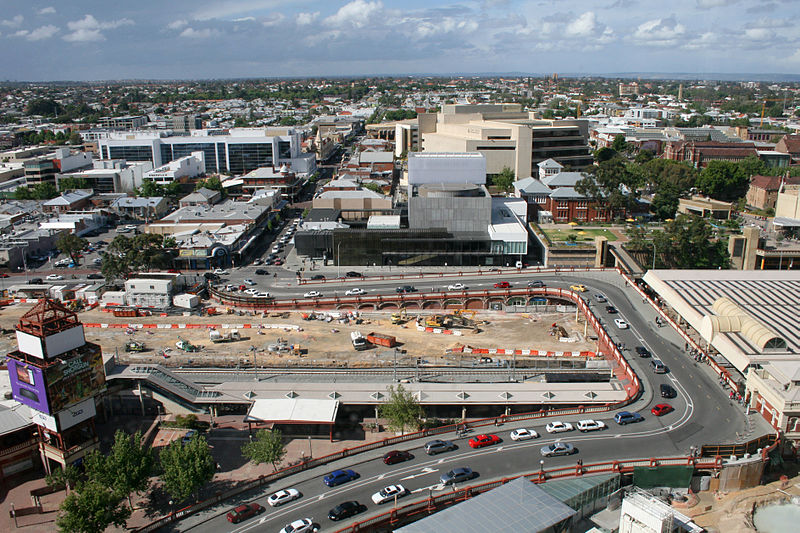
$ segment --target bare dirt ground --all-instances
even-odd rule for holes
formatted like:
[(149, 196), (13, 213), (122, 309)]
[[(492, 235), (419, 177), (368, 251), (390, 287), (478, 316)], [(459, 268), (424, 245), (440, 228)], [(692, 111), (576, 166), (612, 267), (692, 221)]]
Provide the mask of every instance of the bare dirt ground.
[[(288, 317), (238, 315), (234, 314), (208, 317), (174, 315), (163, 317), (114, 318), (110, 313), (93, 310), (79, 313), (79, 318), (85, 323), (134, 324), (244, 324), (297, 325), (302, 330), (280, 329), (237, 328), (243, 339), (239, 341), (215, 344), (210, 341), (208, 329), (140, 329), (129, 335), (123, 328), (85, 328), (86, 339), (101, 345), (105, 353), (118, 353), (125, 361), (147, 363), (155, 362), (169, 366), (251, 366), (255, 357), (257, 366), (338, 366), (360, 367), (390, 365), (394, 362), (394, 350), (380, 346), (360, 352), (354, 350), (350, 341), (350, 332), (359, 331), (365, 335), (372, 331), (396, 337), (399, 349), (398, 364), (412, 364), (418, 357), (435, 364), (461, 363), (468, 364), (480, 356), (447, 353), (450, 348), (460, 345), (484, 348), (525, 349), (563, 352), (595, 350), (595, 343), (584, 338), (584, 322), (575, 323), (575, 313), (529, 314), (510, 314), (487, 311), (474, 316), (479, 330), (462, 329), (462, 336), (438, 334), (416, 330), (413, 314), (405, 325), (391, 325), (390, 313), (372, 312), (360, 314), (363, 323), (316, 320), (303, 320), (299, 313), (290, 313)], [(31, 308), (30, 304), (18, 304), (0, 310), (0, 325), (8, 330), (13, 329), (22, 314)], [(300, 355), (269, 351), (269, 345), (278, 343), (279, 339), (300, 347)], [(553, 322), (563, 327), (573, 342), (563, 342), (549, 333)], [(124, 347), (128, 340), (145, 342), (146, 352), (126, 354)], [(0, 336), (0, 350), (8, 351), (17, 348), (13, 333)], [(201, 347), (196, 353), (181, 352), (175, 347), (179, 338)], [(221, 333), (228, 333), (231, 329), (220, 329)], [(505, 356), (491, 356), (497, 361)]]

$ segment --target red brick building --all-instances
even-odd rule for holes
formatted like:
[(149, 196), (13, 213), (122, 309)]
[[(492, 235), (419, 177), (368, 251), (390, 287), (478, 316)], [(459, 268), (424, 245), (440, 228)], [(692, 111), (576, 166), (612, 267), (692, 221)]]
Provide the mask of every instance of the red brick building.
[(749, 142), (736, 142), (730, 143), (711, 141), (700, 142), (696, 141), (678, 141), (667, 143), (664, 150), (663, 158), (678, 161), (690, 162), (697, 168), (703, 168), (707, 166), (709, 161), (725, 161), (738, 162), (750, 157), (759, 157), (754, 144)]
[(794, 134), (796, 135), (786, 135), (779, 140), (775, 148), (776, 151), (789, 154), (791, 157), (791, 164), (795, 165), (800, 164), (800, 135)]
[(515, 196), (526, 200), (528, 207), (528, 219), (543, 222), (567, 223), (574, 220), (580, 223), (587, 222), (607, 222), (612, 220), (615, 214), (619, 216), (625, 216), (625, 210), (617, 213), (600, 206), (594, 201), (575, 190), (575, 184), (586, 176), (577, 172), (563, 172), (542, 179), (528, 178), (514, 183)]

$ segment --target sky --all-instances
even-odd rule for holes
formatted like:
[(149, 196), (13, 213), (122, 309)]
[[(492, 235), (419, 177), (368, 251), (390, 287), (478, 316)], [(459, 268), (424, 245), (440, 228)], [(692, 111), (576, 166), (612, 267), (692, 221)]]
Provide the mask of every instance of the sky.
[(800, 0), (480, 0), (455, 2), (436, 0), (113, 0), (26, 1), (0, 0), (0, 80), (19, 81), (297, 77), (475, 73), (553, 73), (594, 74), (633, 72), (690, 73), (800, 73), (800, 24)]

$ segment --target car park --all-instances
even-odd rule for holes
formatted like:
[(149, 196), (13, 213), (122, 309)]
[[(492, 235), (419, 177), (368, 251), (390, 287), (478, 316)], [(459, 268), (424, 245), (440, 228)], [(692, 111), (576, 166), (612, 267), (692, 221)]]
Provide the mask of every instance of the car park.
[(466, 290), (467, 288), (468, 287), (461, 283), (455, 283), (457, 284), (452, 284), (447, 287), (448, 290), (451, 291)]
[(451, 470), (440, 476), (441, 483), (446, 486), (470, 480), (478, 476), (477, 474), (467, 467), (459, 467)]
[(663, 403), (655, 405), (651, 410), (651, 413), (655, 416), (662, 416), (669, 413), (675, 409), (669, 404)]
[(357, 473), (349, 469), (343, 470), (337, 470), (331, 473), (324, 477), (323, 481), (327, 486), (332, 487), (348, 482), (355, 479), (359, 477)]
[(595, 293), (594, 296), (595, 300), (599, 303), (606, 303), (607, 301), (606, 297), (603, 295), (599, 293)]
[(284, 504), (295, 500), (301, 497), (300, 492), (295, 489), (291, 488), (289, 489), (281, 490), (274, 493), (267, 498), (267, 503), (272, 507), (277, 507)]
[(565, 455), (569, 455), (577, 453), (577, 449), (571, 444), (562, 442), (556, 442), (545, 446), (540, 449), (540, 454), (545, 457)]
[(354, 289), (347, 290), (345, 293), (346, 296), (353, 296), (362, 295), (366, 293), (367, 292), (363, 289), (359, 288), (352, 288)]
[(47, 275), (46, 278), (48, 280), (62, 280), (65, 278), (61, 275), (55, 274), (49, 274), (51, 275)]
[(530, 288), (544, 288), (545, 286), (544, 282), (543, 282), (539, 280), (532, 280), (534, 281), (529, 281), (527, 285)]
[(601, 430), (606, 428), (606, 425), (601, 421), (590, 419), (585, 419), (577, 422), (576, 426), (578, 430), (582, 432), (595, 431)]
[(615, 319), (614, 322), (616, 326), (620, 329), (628, 329), (629, 325), (628, 324), (625, 320), (621, 319)]
[(510, 288), (511, 286), (511, 284), (510, 283), (506, 281), (501, 281), (503, 282), (498, 282), (494, 284), (494, 288)]
[(671, 386), (667, 384), (660, 384), (660, 394), (662, 398), (673, 398), (677, 396), (677, 391)]
[(308, 533), (317, 530), (312, 520), (308, 518), (302, 518), (304, 519), (299, 519), (292, 522), (280, 530), (280, 533)]
[(430, 455), (434, 455), (448, 451), (454, 450), (457, 448), (455, 444), (450, 441), (447, 441), (438, 439), (429, 442), (425, 444), (425, 450), (426, 454)]
[(371, 500), (376, 504), (382, 504), (407, 495), (410, 492), (402, 485), (398, 484), (396, 485), (391, 485), (384, 488), (378, 492), (372, 495)]
[(393, 450), (388, 452), (383, 455), (383, 460), (384, 464), (388, 465), (395, 464), (409, 460), (413, 459), (413, 456), (410, 452), (404, 451)]
[(618, 313), (617, 309), (613, 306), (609, 305), (610, 306), (606, 306), (606, 312), (609, 314), (616, 314)]
[(303, 294), (304, 298), (317, 298), (322, 296), (322, 294), (318, 291), (310, 291)]
[(249, 504), (241, 505), (228, 512), (226, 516), (227, 520), (232, 523), (237, 523), (262, 513), (266, 509), (258, 503), (251, 503)]
[(643, 346), (635, 346), (635, 351), (639, 357), (645, 358), (650, 357), (650, 353), (648, 349)]
[(554, 421), (546, 424), (546, 431), (549, 433), (557, 433), (571, 431), (575, 428), (570, 423), (566, 423), (561, 421)]
[(474, 437), (467, 442), (471, 448), (480, 448), (496, 444), (502, 441), (497, 435), (491, 434), (482, 434)]
[(616, 414), (614, 418), (615, 422), (621, 425), (625, 425), (630, 423), (634, 423), (643, 421), (644, 419), (641, 414), (634, 412), (623, 411)]
[(587, 290), (585, 286), (581, 284), (570, 285), (570, 289), (577, 292), (586, 292), (586, 290)]
[(516, 441), (527, 440), (537, 438), (540, 436), (536, 431), (532, 429), (521, 428), (512, 431), (510, 435), (511, 440)]
[(346, 501), (331, 509), (328, 514), (328, 518), (333, 521), (337, 521), (351, 517), (361, 512), (366, 511), (367, 506), (359, 503), (358, 501)]

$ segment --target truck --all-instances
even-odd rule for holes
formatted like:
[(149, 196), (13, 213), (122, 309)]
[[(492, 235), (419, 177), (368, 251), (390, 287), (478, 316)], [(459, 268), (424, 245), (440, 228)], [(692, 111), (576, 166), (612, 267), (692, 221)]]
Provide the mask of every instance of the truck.
[(370, 346), (370, 344), (364, 336), (358, 331), (353, 331), (350, 335), (353, 346), (355, 350), (360, 351), (368, 349)]
[(146, 350), (145, 344), (143, 342), (133, 341), (129, 341), (125, 343), (125, 352), (142, 352)]
[(402, 310), (396, 313), (391, 313), (391, 323), (397, 325), (403, 324), (408, 321), (408, 317), (407, 312), (404, 307)]
[(195, 352), (199, 351), (199, 347), (192, 344), (187, 340), (183, 339), (179, 337), (179, 340), (175, 344), (178, 349), (187, 352)]
[(237, 329), (232, 329), (228, 334), (223, 334), (217, 330), (210, 330), (209, 334), (211, 342), (216, 343), (233, 342), (241, 340), (241, 337)]
[(366, 339), (369, 343), (376, 345), (387, 347), (392, 347), (396, 346), (397, 342), (394, 336), (387, 335), (375, 332), (371, 332), (367, 334)]

